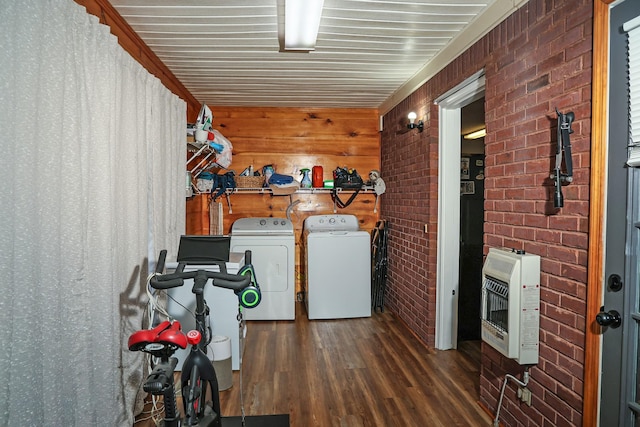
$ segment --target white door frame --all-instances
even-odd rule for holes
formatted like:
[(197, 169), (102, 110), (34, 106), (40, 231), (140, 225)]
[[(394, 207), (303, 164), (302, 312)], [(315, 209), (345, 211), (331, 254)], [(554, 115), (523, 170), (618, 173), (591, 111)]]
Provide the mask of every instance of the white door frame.
[(457, 348), (458, 289), (459, 281), (460, 189), (460, 168), (461, 145), (460, 141), (461, 125), (461, 108), (484, 96), (485, 86), (484, 70), (481, 70), (434, 101), (439, 105), (439, 152), (438, 175), (438, 225), (437, 248), (436, 307), (435, 347), (442, 350)]

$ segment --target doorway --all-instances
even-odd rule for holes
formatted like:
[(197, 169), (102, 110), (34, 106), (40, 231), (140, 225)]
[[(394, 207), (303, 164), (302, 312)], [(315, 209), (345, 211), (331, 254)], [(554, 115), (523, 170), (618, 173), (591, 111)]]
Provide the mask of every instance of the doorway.
[(459, 287), (457, 333), (457, 342), (466, 341), (475, 341), (481, 339), (481, 330), (480, 313), (481, 297), (484, 231), (484, 139), (485, 119), (484, 97), (461, 108), (461, 126), (460, 203), (460, 241), (459, 264)]
[(459, 166), (462, 152), (460, 140), (462, 125), (462, 108), (484, 97), (485, 83), (484, 70), (481, 70), (450, 91), (435, 100), (439, 107), (439, 153), (438, 176), (438, 227), (437, 246), (436, 315), (435, 347), (442, 350), (457, 348), (458, 330), (460, 263), (460, 187), (461, 183)]
[[(610, 16), (610, 51), (609, 100), (608, 171), (606, 197), (606, 231), (605, 244), (603, 304), (598, 322), (602, 327), (602, 337), (600, 425), (636, 426), (640, 417), (638, 369), (639, 359), (637, 339), (640, 328), (640, 312), (638, 301), (640, 290), (640, 280), (638, 268), (640, 240), (640, 168), (627, 166), (629, 135), (629, 112), (627, 56), (627, 34), (620, 29), (631, 17), (640, 16), (640, 3), (633, 1), (624, 1), (612, 6)], [(619, 313), (621, 321), (619, 327), (616, 322), (608, 326), (601, 315)]]

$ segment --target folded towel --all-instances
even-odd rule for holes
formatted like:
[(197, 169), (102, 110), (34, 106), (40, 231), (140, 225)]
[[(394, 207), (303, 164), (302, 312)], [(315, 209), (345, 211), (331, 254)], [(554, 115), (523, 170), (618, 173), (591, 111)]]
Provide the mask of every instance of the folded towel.
[(272, 191), (272, 195), (289, 195), (294, 193), (300, 188), (300, 184), (295, 180), (291, 183), (287, 184), (270, 184), (269, 187)]

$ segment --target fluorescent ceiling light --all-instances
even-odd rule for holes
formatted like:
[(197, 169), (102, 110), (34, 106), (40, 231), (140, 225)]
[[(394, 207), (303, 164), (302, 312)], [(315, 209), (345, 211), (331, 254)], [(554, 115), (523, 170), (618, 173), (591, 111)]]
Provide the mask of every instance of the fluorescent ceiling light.
[(324, 0), (285, 0), (285, 50), (294, 50), (309, 51), (314, 50), (318, 33)]
[(486, 136), (486, 129), (484, 128), (477, 131), (464, 135), (464, 139), (477, 139), (482, 138)]

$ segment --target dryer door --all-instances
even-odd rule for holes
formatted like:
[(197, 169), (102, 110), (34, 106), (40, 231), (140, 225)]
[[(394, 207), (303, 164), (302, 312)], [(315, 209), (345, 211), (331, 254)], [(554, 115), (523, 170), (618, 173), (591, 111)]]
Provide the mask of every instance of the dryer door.
[(295, 318), (295, 282), (294, 273), (295, 269), (294, 258), (295, 244), (291, 245), (280, 244), (274, 239), (232, 239), (231, 251), (244, 253), (245, 250), (252, 250), (252, 263), (255, 269), (256, 277), (262, 293), (262, 301), (258, 307), (244, 310), (244, 315), (247, 320), (286, 320)]

